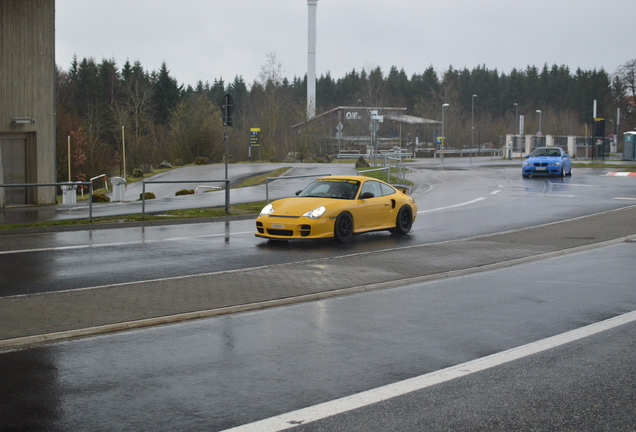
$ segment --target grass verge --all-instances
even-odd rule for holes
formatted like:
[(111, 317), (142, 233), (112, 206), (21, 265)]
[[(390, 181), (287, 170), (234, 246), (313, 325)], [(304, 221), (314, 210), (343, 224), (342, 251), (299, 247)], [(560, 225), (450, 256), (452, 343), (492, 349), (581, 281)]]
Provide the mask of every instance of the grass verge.
[(210, 218), (217, 217), (258, 214), (265, 205), (265, 201), (261, 201), (251, 203), (232, 205), (229, 209), (229, 213), (226, 213), (224, 207), (175, 210), (171, 210), (157, 215), (150, 214), (146, 214), (142, 220), (142, 214), (136, 214), (106, 217), (94, 218), (92, 222), (85, 219), (51, 221), (44, 221), (28, 223), (8, 224), (0, 225), (0, 229), (40, 228), (45, 227), (84, 226), (88, 226), (100, 224), (136, 222), (143, 221), (160, 221), (178, 219)]

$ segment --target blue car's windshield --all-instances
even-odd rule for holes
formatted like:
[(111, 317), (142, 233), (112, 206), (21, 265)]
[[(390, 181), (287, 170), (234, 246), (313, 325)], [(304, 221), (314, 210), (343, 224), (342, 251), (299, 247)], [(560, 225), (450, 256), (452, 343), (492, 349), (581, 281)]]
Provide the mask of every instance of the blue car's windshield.
[(531, 153), (530, 157), (558, 157), (562, 156), (561, 151), (559, 148), (554, 149), (538, 148), (540, 149), (536, 149)]

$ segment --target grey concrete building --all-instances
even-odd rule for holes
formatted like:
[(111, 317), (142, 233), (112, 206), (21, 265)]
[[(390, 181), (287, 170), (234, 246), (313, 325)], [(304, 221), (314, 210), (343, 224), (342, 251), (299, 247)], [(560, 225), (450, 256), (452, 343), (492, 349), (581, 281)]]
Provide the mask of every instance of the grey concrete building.
[[(0, 183), (9, 184), (36, 183), (50, 183), (56, 181), (55, 104), (55, 0), (0, 0), (0, 176)], [(34, 204), (47, 204), (55, 202), (55, 187), (12, 187), (0, 189), (0, 205), (15, 206)]]

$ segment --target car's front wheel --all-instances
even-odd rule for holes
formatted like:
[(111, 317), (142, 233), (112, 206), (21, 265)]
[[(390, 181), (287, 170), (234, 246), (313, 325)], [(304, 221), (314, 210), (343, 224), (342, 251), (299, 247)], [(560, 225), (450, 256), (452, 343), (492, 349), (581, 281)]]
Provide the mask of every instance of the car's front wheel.
[(411, 231), (413, 221), (411, 208), (407, 205), (403, 205), (400, 209), (397, 216), (395, 230), (391, 232), (394, 232), (400, 235), (404, 235)]
[(353, 219), (350, 213), (344, 212), (337, 216), (334, 226), (334, 236), (337, 241), (343, 243), (347, 242), (352, 239), (353, 233)]

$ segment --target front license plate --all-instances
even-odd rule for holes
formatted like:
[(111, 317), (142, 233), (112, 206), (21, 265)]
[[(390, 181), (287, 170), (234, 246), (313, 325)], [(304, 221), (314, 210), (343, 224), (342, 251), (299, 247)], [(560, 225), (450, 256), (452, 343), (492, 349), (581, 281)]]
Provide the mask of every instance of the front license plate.
[(546, 169), (546, 167), (537, 167), (536, 170), (539, 171), (545, 171)]
[(280, 224), (273, 224), (272, 227), (278, 229), (284, 229), (285, 227), (284, 225)]

